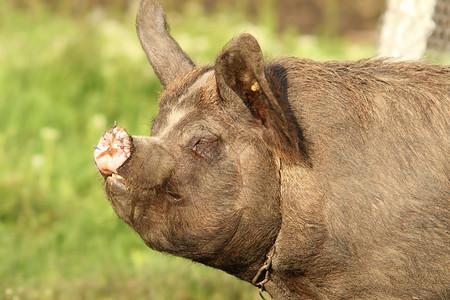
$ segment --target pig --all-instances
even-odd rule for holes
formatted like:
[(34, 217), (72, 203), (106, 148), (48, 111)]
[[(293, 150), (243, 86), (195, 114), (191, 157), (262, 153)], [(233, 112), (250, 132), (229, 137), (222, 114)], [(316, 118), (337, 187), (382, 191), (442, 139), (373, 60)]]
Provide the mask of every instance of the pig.
[(106, 195), (119, 218), (136, 231), (149, 247), (155, 250), (186, 258), (224, 271), (252, 284), (276, 299), (450, 299), (450, 193), (449, 174), (450, 67), (416, 62), (397, 62), (387, 59), (368, 59), (351, 62), (321, 62), (291, 57), (265, 61), (257, 40), (250, 34), (242, 34), (226, 45), (212, 66), (196, 66), (168, 32), (164, 11), (156, 0), (143, 0), (137, 16), (137, 30), (141, 45), (164, 89), (159, 101), (159, 114), (153, 122), (150, 136), (131, 136), (123, 127), (115, 126), (106, 132), (95, 148), (94, 160), (105, 180)]

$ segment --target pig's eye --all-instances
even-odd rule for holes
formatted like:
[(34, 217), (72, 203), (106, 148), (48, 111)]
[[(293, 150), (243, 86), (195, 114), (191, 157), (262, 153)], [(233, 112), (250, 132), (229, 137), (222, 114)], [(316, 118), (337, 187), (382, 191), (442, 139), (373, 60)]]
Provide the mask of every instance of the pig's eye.
[(218, 155), (219, 141), (218, 139), (198, 139), (194, 144), (192, 148), (192, 151), (197, 155), (206, 158), (211, 158)]

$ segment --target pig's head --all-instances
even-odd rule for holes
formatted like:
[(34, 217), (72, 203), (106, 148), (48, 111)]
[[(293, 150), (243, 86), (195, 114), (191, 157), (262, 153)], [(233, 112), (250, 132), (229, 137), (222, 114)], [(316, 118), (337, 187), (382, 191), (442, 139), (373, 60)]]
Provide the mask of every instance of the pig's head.
[(119, 127), (113, 127), (101, 138), (94, 155), (97, 166), (105, 178), (106, 193), (117, 215), (140, 235), (150, 248), (188, 258), (223, 270), (250, 282), (264, 262), (275, 241), (280, 228), (281, 218), (279, 204), (281, 195), (280, 176), (281, 162), (290, 164), (299, 153), (298, 140), (294, 129), (290, 127), (275, 96), (279, 91), (266, 75), (261, 49), (252, 35), (244, 34), (232, 41), (218, 57), (214, 67), (196, 67), (167, 32), (163, 11), (156, 1), (151, 0), (142, 2), (137, 21), (138, 32), (143, 48), (164, 88), (160, 101), (160, 112), (153, 124), (151, 136), (129, 136), (125, 130)]

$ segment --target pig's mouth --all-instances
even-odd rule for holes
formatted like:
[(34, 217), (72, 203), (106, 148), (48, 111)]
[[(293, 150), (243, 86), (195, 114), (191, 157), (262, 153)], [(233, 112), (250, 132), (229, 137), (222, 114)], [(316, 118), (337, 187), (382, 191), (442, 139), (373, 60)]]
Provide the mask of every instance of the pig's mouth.
[(107, 177), (106, 180), (107, 184), (112, 185), (116, 188), (118, 188), (124, 190), (124, 192), (129, 192), (130, 190), (130, 186), (126, 179), (119, 175), (115, 173), (113, 173), (113, 174)]

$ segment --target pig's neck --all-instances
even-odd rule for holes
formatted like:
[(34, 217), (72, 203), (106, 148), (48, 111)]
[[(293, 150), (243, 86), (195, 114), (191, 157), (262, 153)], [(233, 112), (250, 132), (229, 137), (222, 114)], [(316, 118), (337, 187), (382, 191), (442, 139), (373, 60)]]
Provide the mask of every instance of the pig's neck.
[(332, 272), (324, 269), (321, 258), (323, 253), (323, 245), (326, 238), (326, 232), (322, 212), (324, 196), (317, 192), (324, 190), (317, 186), (322, 184), (316, 177), (313, 169), (306, 167), (283, 165), (281, 171), (281, 206), (282, 222), (280, 231), (275, 244), (275, 254), (273, 255), (269, 281), (263, 287), (276, 299), (311, 299), (315, 293), (312, 287), (316, 272)]

